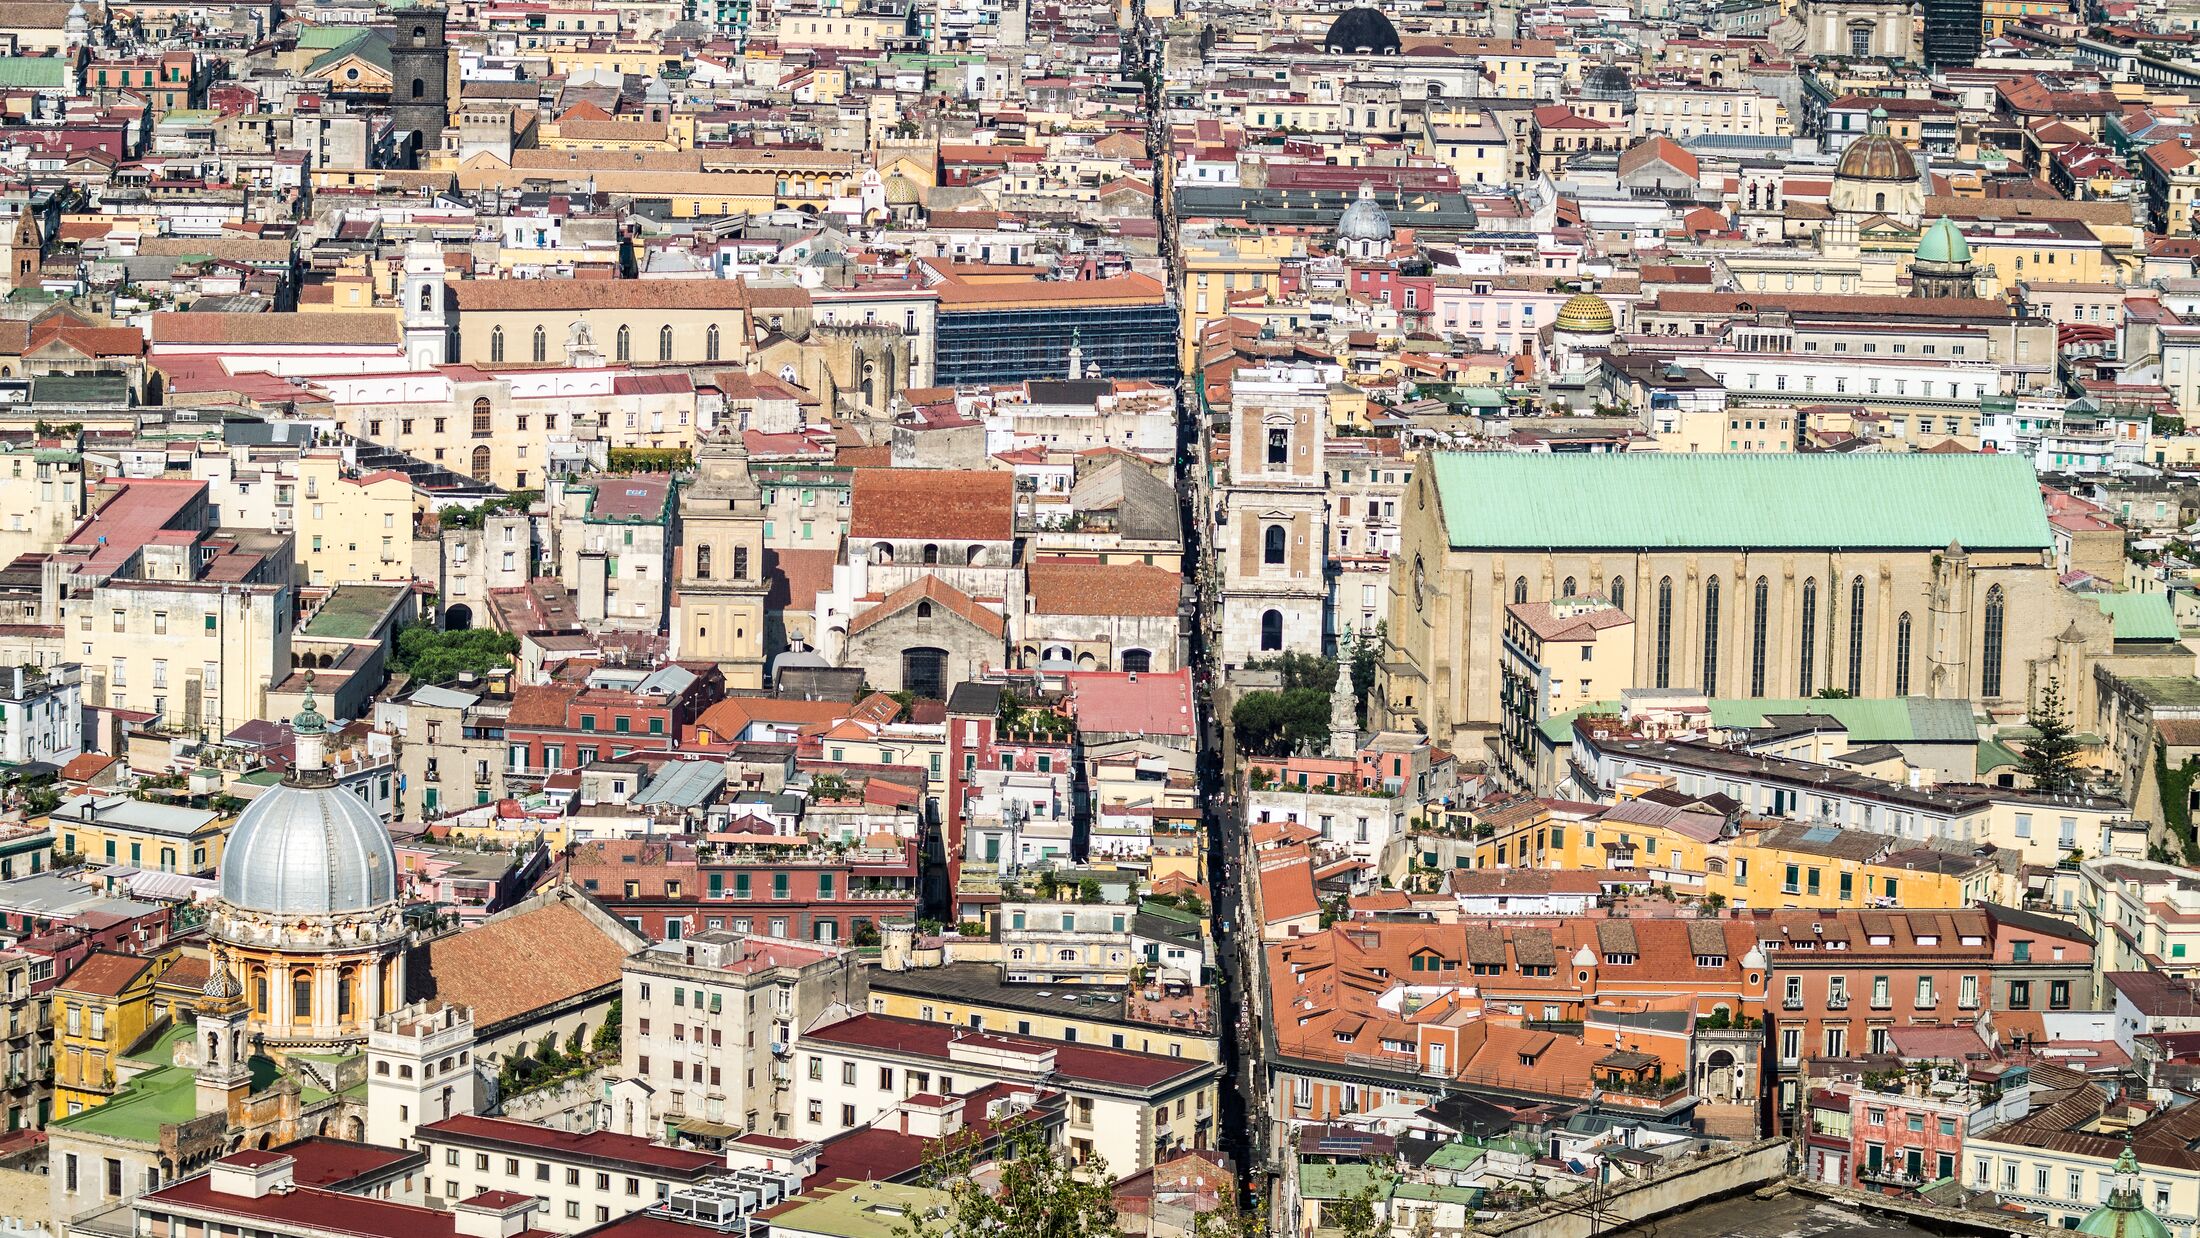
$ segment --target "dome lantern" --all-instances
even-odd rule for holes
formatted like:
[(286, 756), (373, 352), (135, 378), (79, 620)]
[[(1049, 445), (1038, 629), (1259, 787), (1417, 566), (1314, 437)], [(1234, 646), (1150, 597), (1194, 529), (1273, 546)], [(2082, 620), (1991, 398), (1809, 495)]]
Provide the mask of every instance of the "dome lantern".
[(2162, 1221), (2144, 1207), (2139, 1186), (2140, 1165), (2136, 1157), (2130, 1135), (2127, 1131), (2123, 1150), (2112, 1168), (2113, 1184), (2107, 1201), (2089, 1215), (2077, 1226), (2076, 1232), (2096, 1238), (2169, 1238), (2169, 1229)]

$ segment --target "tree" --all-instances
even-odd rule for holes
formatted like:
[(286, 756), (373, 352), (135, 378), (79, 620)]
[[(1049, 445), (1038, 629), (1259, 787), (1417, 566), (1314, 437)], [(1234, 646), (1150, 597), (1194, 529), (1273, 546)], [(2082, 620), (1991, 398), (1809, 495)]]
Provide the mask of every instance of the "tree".
[(556, 1032), (552, 1030), (544, 1033), (535, 1051), (535, 1056), (551, 1073), (555, 1073), (566, 1064), (559, 1048)]
[(1280, 692), (1260, 691), (1245, 693), (1232, 708), (1231, 719), (1239, 750), (1246, 755), (1285, 756), (1303, 744), (1318, 746), (1326, 743), (1330, 733), (1330, 690), (1299, 687)]
[(1377, 1207), (1375, 1187), (1371, 1184), (1351, 1194), (1322, 1206), (1322, 1227), (1336, 1232), (1340, 1238), (1375, 1238), (1383, 1229), (1381, 1210)]
[(606, 1009), (603, 1023), (597, 1029), (592, 1040), (592, 1048), (599, 1053), (618, 1051), (621, 1041), (623, 1011), (621, 999), (615, 997)]
[(1079, 902), (1086, 904), (1096, 904), (1101, 901), (1102, 891), (1101, 885), (1096, 878), (1088, 876), (1080, 879), (1078, 887)]
[(1283, 692), (1299, 689), (1315, 689), (1326, 695), (1333, 689), (1336, 675), (1336, 663), (1333, 659), (1303, 652), (1284, 652), (1271, 657), (1251, 660), (1246, 664), (1248, 670), (1277, 671), (1281, 674)]
[(490, 629), (443, 631), (426, 624), (413, 624), (399, 630), (391, 667), (422, 683), (439, 684), (455, 679), (463, 672), (485, 674), (508, 667), (520, 649), (517, 637)]
[(2043, 688), (2035, 707), (2027, 717), (2036, 734), (2026, 745), (2019, 762), (2019, 771), (2028, 777), (2034, 789), (2055, 794), (2075, 792), (2081, 788), (2082, 778), (2076, 763), (2079, 745), (2061, 702), (2058, 681), (2051, 678)]
[(895, 1231), (898, 1238), (1115, 1238), (1117, 1216), (1104, 1159), (1094, 1154), (1082, 1166), (1063, 1157), (1042, 1132), (1028, 1129), (1007, 1138), (994, 1163), (998, 1171), (998, 1186), (990, 1190), (973, 1172), (969, 1149), (943, 1140), (926, 1159), (924, 1183), (947, 1194), (945, 1207), (909, 1214)]

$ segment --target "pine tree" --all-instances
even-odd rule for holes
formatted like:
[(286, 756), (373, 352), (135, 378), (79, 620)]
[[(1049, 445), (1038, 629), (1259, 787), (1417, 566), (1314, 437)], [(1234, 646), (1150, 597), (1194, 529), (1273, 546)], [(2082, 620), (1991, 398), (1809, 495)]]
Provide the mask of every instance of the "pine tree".
[(2027, 719), (2036, 734), (2026, 745), (2018, 767), (2035, 789), (2050, 793), (2069, 793), (2081, 788), (2081, 776), (2076, 763), (2079, 745), (2060, 698), (2058, 681), (2049, 679)]

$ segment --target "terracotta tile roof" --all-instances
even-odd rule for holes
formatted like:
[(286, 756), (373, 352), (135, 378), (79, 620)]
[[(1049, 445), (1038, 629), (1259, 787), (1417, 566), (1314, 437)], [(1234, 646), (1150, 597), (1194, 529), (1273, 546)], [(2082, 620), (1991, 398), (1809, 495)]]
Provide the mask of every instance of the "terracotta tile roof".
[(696, 728), (709, 731), (714, 742), (731, 742), (755, 722), (781, 723), (807, 727), (826, 727), (848, 715), (851, 707), (845, 702), (784, 699), (771, 697), (729, 696), (706, 709), (697, 719)]
[(571, 280), (534, 279), (526, 280), (467, 280), (452, 285), (461, 312), (592, 309), (747, 310), (755, 303), (746, 285), (735, 280), (709, 279), (575, 281)]
[(151, 966), (151, 960), (141, 957), (97, 951), (85, 958), (57, 987), (71, 992), (113, 997), (123, 992)]
[(629, 944), (611, 935), (571, 902), (569, 896), (489, 920), (478, 926), (435, 940), (426, 947), (426, 978), (438, 999), (472, 1008), (477, 1027), (487, 1028), (512, 1017), (607, 988), (616, 990)]
[(1147, 564), (1100, 564), (1057, 559), (1039, 559), (1027, 567), (1027, 581), (1033, 611), (1045, 614), (1168, 617), (1179, 613), (1183, 578), (1179, 573)]
[(1149, 1090), (1217, 1069), (1213, 1064), (1186, 1057), (1173, 1057), (997, 1032), (978, 1032), (951, 1024), (863, 1013), (803, 1033), (803, 1041), (858, 1048), (873, 1048), (932, 1057), (945, 1064), (949, 1059), (951, 1045), (973, 1050), (1054, 1055), (1054, 1075), (1066, 1080), (1096, 1082)]
[(398, 345), (400, 325), (394, 315), (362, 313), (317, 313), (299, 314), (200, 312), (158, 312), (152, 315), (149, 339), (153, 345), (330, 345), (337, 346)]
[(507, 715), (507, 726), (561, 727), (565, 725), (568, 705), (582, 690), (577, 686), (553, 684), (523, 686), (514, 690), (512, 704)]
[(1014, 540), (1014, 475), (1006, 471), (887, 468), (858, 468), (853, 475), (849, 536), (853, 539), (937, 540), (955, 542)]
[(848, 633), (851, 637), (923, 601), (939, 604), (995, 638), (1005, 635), (1006, 623), (1002, 615), (981, 605), (967, 595), (947, 584), (936, 576), (926, 575), (893, 592), (855, 617), (849, 624)]

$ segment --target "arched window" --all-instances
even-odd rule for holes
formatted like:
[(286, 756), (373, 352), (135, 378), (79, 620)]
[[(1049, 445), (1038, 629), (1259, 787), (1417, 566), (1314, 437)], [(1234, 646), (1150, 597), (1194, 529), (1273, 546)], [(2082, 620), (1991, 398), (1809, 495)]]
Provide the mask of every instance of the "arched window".
[(1121, 653), (1121, 669), (1126, 672), (1141, 673), (1148, 671), (1151, 665), (1151, 655), (1149, 651), (1141, 649), (1128, 649)]
[(488, 481), (491, 469), (491, 451), (486, 445), (476, 446), (472, 454), (472, 475), (479, 480)]
[(1260, 649), (1264, 651), (1280, 651), (1283, 647), (1283, 617), (1280, 611), (1272, 609), (1262, 613), (1261, 624)]
[(500, 325), (492, 330), (490, 340), (490, 359), (492, 364), (501, 364), (505, 359), (505, 343), (503, 330)]
[(1268, 431), (1266, 447), (1266, 464), (1271, 465), (1285, 465), (1288, 461), (1289, 430), (1282, 428), (1273, 428)]
[(1626, 588), (1624, 578), (1616, 576), (1611, 579), (1609, 593), (1612, 604), (1615, 608), (1624, 610), (1626, 605)]
[(1849, 651), (1847, 675), (1847, 690), (1852, 697), (1861, 696), (1864, 649), (1865, 585), (1863, 577), (1859, 575), (1853, 578), (1850, 594), (1849, 637)]
[(1285, 561), (1287, 533), (1282, 525), (1269, 525), (1264, 532), (1263, 563), (1269, 565), (1282, 565)]
[(1909, 612), (1903, 612), (1898, 618), (1896, 632), (1895, 671), (1895, 695), (1900, 697), (1909, 695), (1912, 633), (1912, 620)]
[(615, 359), (621, 362), (627, 362), (631, 360), (631, 351), (632, 335), (630, 327), (622, 324), (617, 330), (615, 338)]
[(1887, 206), (1887, 195), (1883, 192), (1875, 194), (1875, 205), (1874, 210), (1884, 212)]
[(707, 543), (697, 546), (695, 565), (695, 575), (697, 579), (710, 579), (712, 568), (712, 548)]
[(1768, 626), (1769, 622), (1769, 585), (1766, 577), (1760, 575), (1754, 587), (1753, 608), (1751, 696), (1758, 697), (1765, 695)]
[(433, 309), (434, 285), (423, 285), (420, 290), (419, 299), (419, 309), (423, 311), (429, 311)]
[(967, 548), (965, 562), (969, 565), (976, 566), (983, 564), (984, 546), (977, 544), (972, 544)]
[(531, 350), (532, 360), (537, 363), (547, 362), (547, 334), (545, 328), (539, 325), (533, 330)]
[(1515, 604), (1522, 604), (1528, 601), (1528, 585), (1524, 576), (1516, 577), (1513, 588), (1513, 600)]
[(720, 354), (720, 328), (714, 324), (706, 332), (705, 360), (710, 361), (718, 361)]
[(1672, 583), (1670, 577), (1662, 577), (1658, 586), (1656, 609), (1655, 650), (1655, 686), (1661, 688), (1670, 687), (1670, 670), (1672, 603)]
[(1564, 578), (1561, 596), (1565, 598), (1571, 598), (1576, 596), (1576, 578), (1569, 576)]
[(922, 562), (927, 565), (936, 565), (939, 561), (939, 549), (936, 544), (926, 543), (922, 549)]
[(1818, 588), (1815, 578), (1807, 578), (1803, 586), (1801, 603), (1798, 688), (1800, 697), (1810, 698), (1814, 692), (1815, 627), (1817, 618)]
[(1989, 589), (1985, 601), (1981, 666), (1980, 692), (1983, 697), (1994, 698), (2002, 695), (2004, 616), (2005, 603), (2002, 588), (1997, 584)]
[(663, 361), (671, 361), (673, 357), (673, 334), (672, 329), (668, 324), (660, 328), (658, 343), (658, 360)]
[(293, 997), (293, 1017), (295, 1021), (302, 1022), (310, 1021), (312, 1014), (312, 976), (310, 971), (301, 969), (294, 972), (292, 977)]
[(487, 437), (492, 434), (493, 426), (492, 406), (489, 400), (484, 397), (475, 399), (472, 405), (472, 434), (476, 437)]
[(927, 600), (918, 602), (916, 609), (916, 617), (920, 619), (928, 619), (932, 617), (933, 611), (932, 603)]
[(744, 546), (738, 546), (733, 549), (733, 578), (737, 580), (747, 580), (749, 576), (749, 549)]
[(411, 97), (416, 100), (424, 98), (426, 94), (426, 81), (421, 78), (414, 78), (411, 84)]
[(1714, 576), (1707, 580), (1704, 590), (1704, 614), (1702, 676), (1702, 690), (1707, 697), (1716, 697), (1718, 689), (1719, 626), (1720, 616), (1720, 581)]

